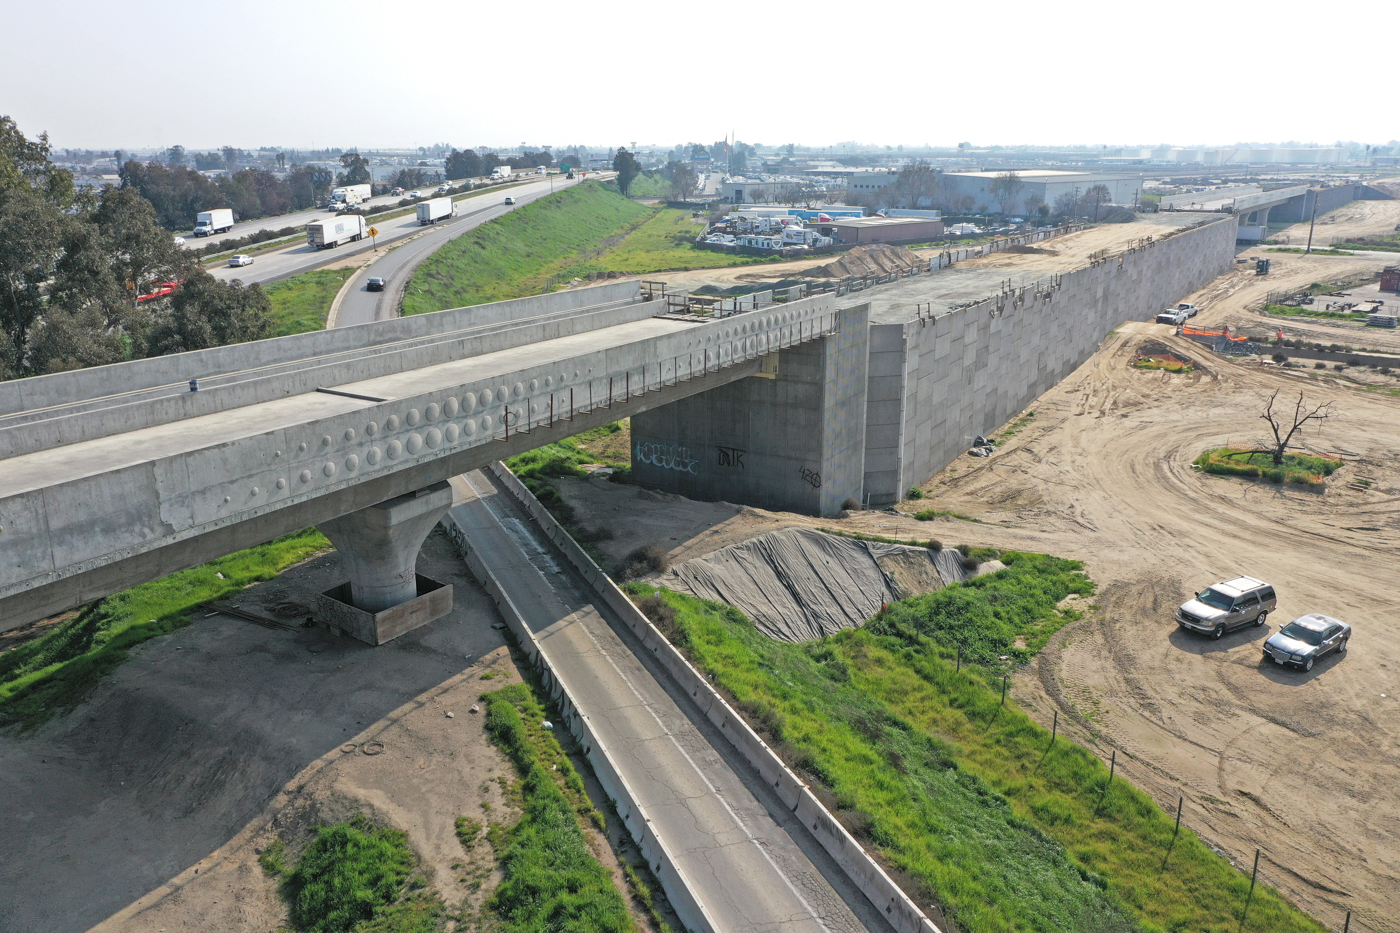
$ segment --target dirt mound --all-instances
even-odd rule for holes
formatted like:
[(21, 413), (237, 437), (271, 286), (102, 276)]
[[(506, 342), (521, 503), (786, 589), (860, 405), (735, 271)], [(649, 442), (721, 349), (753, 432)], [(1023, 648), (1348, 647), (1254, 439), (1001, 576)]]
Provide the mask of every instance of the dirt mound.
[(814, 277), (843, 278), (850, 276), (887, 275), (896, 272), (905, 273), (924, 265), (924, 260), (911, 250), (904, 247), (884, 244), (873, 244), (866, 246), (858, 246), (847, 252), (831, 263), (808, 270), (807, 274)]
[(1055, 256), (1060, 254), (1057, 250), (1050, 249), (1021, 244), (1008, 246), (1004, 252), (1015, 254), (1034, 254)]

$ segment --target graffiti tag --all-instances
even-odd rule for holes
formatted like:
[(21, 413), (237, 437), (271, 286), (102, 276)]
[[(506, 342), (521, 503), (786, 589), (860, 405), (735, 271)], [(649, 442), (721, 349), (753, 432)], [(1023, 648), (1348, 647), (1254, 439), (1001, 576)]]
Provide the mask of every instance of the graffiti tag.
[(817, 472), (809, 469), (805, 467), (799, 467), (799, 471), (801, 478), (814, 488), (821, 488), (822, 482), (820, 474)]
[(668, 470), (696, 474), (699, 461), (690, 457), (688, 448), (674, 444), (638, 443), (634, 447), (633, 455), (636, 462)]
[(717, 446), (718, 456), (718, 460), (717, 465), (723, 467), (737, 467), (741, 469), (745, 469), (745, 464), (743, 458), (747, 451), (743, 449), (729, 447)]

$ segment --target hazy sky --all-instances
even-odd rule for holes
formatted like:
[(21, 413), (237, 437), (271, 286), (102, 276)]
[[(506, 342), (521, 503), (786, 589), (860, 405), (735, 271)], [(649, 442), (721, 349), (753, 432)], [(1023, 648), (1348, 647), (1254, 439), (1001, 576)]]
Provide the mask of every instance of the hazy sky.
[(715, 140), (732, 130), (746, 142), (826, 145), (846, 140), (885, 144), (1229, 144), (1242, 141), (1384, 142), (1400, 134), (1387, 84), (1385, 38), (1399, 20), (1393, 0), (1363, 0), (1332, 9), (1222, 0), (1143, 4), (1122, 2), (668, 3), (440, 2), (436, 0), (244, 0), (218, 4), (160, 0), (18, 0), (0, 13), (0, 107), (31, 137), (47, 129), (56, 147), (392, 147), (448, 142), (456, 146), (583, 143), (600, 146)]

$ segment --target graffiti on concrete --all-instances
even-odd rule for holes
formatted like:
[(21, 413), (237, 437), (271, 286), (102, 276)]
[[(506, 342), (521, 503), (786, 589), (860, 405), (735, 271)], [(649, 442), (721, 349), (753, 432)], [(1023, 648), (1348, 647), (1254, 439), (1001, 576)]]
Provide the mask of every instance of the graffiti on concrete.
[(740, 469), (745, 469), (745, 464), (743, 458), (747, 451), (743, 449), (729, 447), (717, 446), (718, 456), (718, 460), (717, 465), (723, 467), (736, 467)]
[(817, 472), (804, 467), (799, 467), (801, 478), (814, 488), (821, 488), (822, 482), (820, 474)]
[(634, 447), (633, 455), (634, 462), (683, 473), (696, 474), (699, 461), (689, 456), (689, 448), (674, 444), (648, 443), (638, 442)]

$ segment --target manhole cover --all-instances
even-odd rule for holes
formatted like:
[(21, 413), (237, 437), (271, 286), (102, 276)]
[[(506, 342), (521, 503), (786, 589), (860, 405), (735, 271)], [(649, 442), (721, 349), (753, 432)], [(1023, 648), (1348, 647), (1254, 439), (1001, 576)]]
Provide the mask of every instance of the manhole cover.
[(353, 753), (359, 746), (355, 743), (347, 743), (341, 746), (342, 753)]
[(384, 750), (385, 746), (380, 742), (376, 741), (372, 741), (364, 744), (361, 748), (363, 754), (371, 756), (381, 754)]

